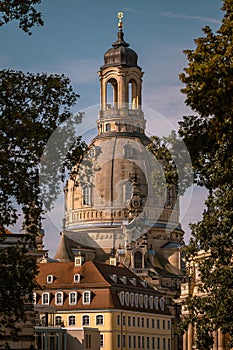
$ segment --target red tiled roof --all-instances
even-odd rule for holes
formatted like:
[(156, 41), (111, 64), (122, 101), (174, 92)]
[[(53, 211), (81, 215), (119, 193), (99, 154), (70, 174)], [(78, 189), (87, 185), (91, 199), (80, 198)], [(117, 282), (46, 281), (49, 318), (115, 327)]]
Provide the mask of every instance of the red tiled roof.
[[(121, 305), (119, 297), (120, 292), (136, 293), (156, 297), (163, 296), (148, 285), (143, 287), (142, 280), (131, 271), (123, 265), (115, 266), (97, 262), (88, 261), (79, 267), (75, 267), (74, 262), (57, 262), (41, 263), (39, 266), (39, 273), (36, 280), (38, 284), (42, 287), (42, 290), (37, 290), (37, 304), (41, 305), (41, 294), (45, 292), (50, 292), (50, 307), (53, 307), (57, 310), (81, 310), (110, 309), (114, 308), (119, 309), (128, 309), (133, 311), (150, 312), (164, 314), (169, 314), (168, 310), (165, 307), (164, 311), (152, 309), (144, 307), (140, 308), (128, 305)], [(82, 293), (85, 291), (91, 291), (91, 305), (82, 303)], [(55, 293), (59, 291), (63, 292), (63, 305), (60, 306), (55, 304)], [(69, 305), (69, 294), (72, 290), (77, 292), (77, 301), (76, 305)], [(79, 283), (74, 282), (74, 274), (81, 274), (81, 279)], [(53, 283), (47, 283), (47, 276), (52, 274), (53, 278)], [(131, 282), (134, 277), (136, 285)], [(115, 280), (111, 277), (118, 276)], [(122, 279), (125, 275), (125, 280)]]

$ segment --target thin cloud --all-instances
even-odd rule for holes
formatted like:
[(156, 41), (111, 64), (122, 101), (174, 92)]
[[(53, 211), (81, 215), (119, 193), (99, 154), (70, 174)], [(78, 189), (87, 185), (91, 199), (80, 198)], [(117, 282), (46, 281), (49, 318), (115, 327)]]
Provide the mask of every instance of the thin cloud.
[(123, 8), (124, 13), (125, 12), (137, 14), (141, 13), (141, 12), (132, 8)]
[(186, 19), (196, 20), (204, 22), (212, 23), (217, 24), (221, 24), (221, 20), (213, 18), (197, 16), (192, 16), (184, 14), (175, 13), (169, 12), (161, 12), (160, 14), (163, 16), (171, 18)]
[(85, 58), (81, 59), (74, 59), (68, 60), (63, 63), (58, 65), (57, 68), (58, 71), (67, 74), (72, 80), (72, 82), (77, 83), (88, 83), (93, 82), (97, 79), (98, 75), (97, 72), (100, 65), (100, 61), (96, 59), (88, 58)]

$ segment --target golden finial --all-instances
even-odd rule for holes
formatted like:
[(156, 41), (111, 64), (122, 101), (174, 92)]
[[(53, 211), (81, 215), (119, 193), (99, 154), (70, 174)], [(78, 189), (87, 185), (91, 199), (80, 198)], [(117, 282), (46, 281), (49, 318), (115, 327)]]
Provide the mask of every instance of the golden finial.
[(124, 14), (122, 13), (124, 12), (118, 12), (118, 15), (117, 16), (119, 20), (118, 23), (118, 28), (121, 29), (122, 29), (123, 25), (122, 20)]

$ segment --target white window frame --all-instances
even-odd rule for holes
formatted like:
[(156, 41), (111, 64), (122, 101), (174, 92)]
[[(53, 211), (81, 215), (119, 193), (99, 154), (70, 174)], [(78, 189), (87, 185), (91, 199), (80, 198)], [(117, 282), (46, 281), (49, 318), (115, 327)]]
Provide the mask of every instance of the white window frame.
[(143, 304), (144, 298), (143, 294), (140, 294), (139, 297), (139, 305), (142, 309), (143, 308)]
[[(50, 301), (50, 293), (46, 292), (42, 294), (42, 305), (49, 305)], [(47, 295), (47, 302), (44, 302), (44, 297), (46, 297)]]
[(125, 294), (124, 291), (122, 291), (119, 293), (119, 297), (121, 305), (125, 305), (124, 304), (125, 299), (124, 301)]
[[(58, 305), (63, 305), (63, 292), (59, 291), (60, 292), (56, 292), (55, 295), (55, 304)], [(61, 297), (61, 300), (58, 300), (59, 297)]]
[(157, 311), (159, 307), (159, 299), (160, 298), (156, 297), (154, 299), (154, 306)]
[(132, 306), (133, 308), (134, 304), (134, 293), (130, 293), (130, 306)]
[[(80, 274), (74, 274), (74, 282), (76, 283), (80, 283), (81, 278)], [(76, 257), (76, 259), (77, 259), (77, 258)]]
[(154, 300), (153, 296), (149, 296), (149, 303), (150, 309), (153, 309)]
[(139, 297), (138, 293), (136, 293), (135, 296), (135, 307), (138, 307)]
[(91, 292), (89, 291), (84, 291), (82, 295), (82, 301), (83, 305), (91, 304)]
[[(76, 324), (76, 316), (74, 315), (69, 315), (68, 318), (68, 326), (75, 326)], [(74, 320), (74, 324), (73, 321), (72, 321), (72, 324), (70, 321), (72, 317), (72, 320), (73, 320)]]
[(163, 297), (161, 298), (160, 299), (160, 307), (162, 311), (164, 311), (165, 303), (165, 301)]
[[(104, 315), (102, 314), (97, 314), (96, 317), (96, 326), (103, 326), (104, 324)], [(102, 322), (99, 323), (98, 319), (101, 318), (102, 318)]]
[(129, 292), (126, 292), (125, 295), (125, 302), (126, 306), (129, 306), (129, 300), (130, 302), (129, 298), (130, 300), (129, 296)]
[(145, 308), (148, 308), (148, 295), (144, 295), (144, 304)]
[(47, 275), (47, 283), (49, 284), (53, 283), (54, 277), (53, 275)]
[[(72, 291), (72, 292), (69, 293), (69, 305), (75, 305), (77, 302), (77, 292)], [(71, 300), (72, 296), (74, 296), (74, 301)]]
[[(82, 326), (89, 326), (90, 324), (90, 316), (86, 314), (85, 314), (83, 315), (82, 316)], [(84, 319), (89, 321), (86, 323), (86, 320), (84, 324)]]

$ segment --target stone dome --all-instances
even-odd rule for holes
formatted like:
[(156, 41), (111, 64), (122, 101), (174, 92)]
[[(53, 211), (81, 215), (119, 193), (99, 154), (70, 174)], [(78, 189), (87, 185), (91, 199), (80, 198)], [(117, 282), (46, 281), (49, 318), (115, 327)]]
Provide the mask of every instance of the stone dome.
[(105, 68), (108, 66), (119, 66), (134, 67), (138, 67), (137, 62), (138, 57), (135, 51), (129, 48), (129, 44), (124, 41), (124, 34), (121, 29), (118, 32), (118, 40), (113, 43), (111, 48), (105, 52), (104, 57), (104, 64), (103, 68)]

